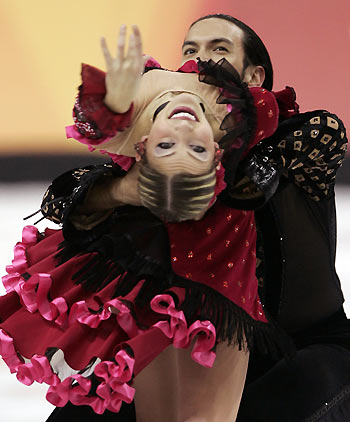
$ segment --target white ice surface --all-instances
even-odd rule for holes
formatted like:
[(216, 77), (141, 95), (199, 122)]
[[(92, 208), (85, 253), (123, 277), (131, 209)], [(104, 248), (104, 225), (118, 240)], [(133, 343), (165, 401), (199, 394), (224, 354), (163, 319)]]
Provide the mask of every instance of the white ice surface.
[[(21, 218), (30, 214), (38, 208), (46, 185), (38, 183), (30, 183), (26, 184), (18, 184), (0, 185), (0, 275), (5, 274), (5, 266), (9, 264), (13, 257), (13, 245), (21, 239), (21, 233), (24, 223)], [(53, 408), (45, 399), (46, 386), (36, 384), (29, 387), (25, 386), (18, 382), (15, 376), (10, 374), (7, 368), (0, 360), (0, 422), (44, 422)], [(338, 272), (346, 299), (345, 308), (348, 315), (350, 315), (350, 237), (350, 188), (340, 186), (337, 191), (338, 239), (337, 266)], [(39, 230), (47, 226), (47, 222), (38, 223)], [(3, 287), (0, 286), (0, 294), (4, 293)], [(30, 219), (29, 224), (33, 223), (36, 219)], [(58, 227), (51, 223), (50, 227)]]

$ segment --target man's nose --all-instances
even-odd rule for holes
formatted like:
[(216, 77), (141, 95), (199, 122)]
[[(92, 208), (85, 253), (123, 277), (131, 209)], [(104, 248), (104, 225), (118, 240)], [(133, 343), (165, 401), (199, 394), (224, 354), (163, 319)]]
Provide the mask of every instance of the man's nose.
[(198, 57), (203, 61), (208, 61), (211, 57), (210, 58), (210, 53), (204, 49), (200, 49), (197, 54), (197, 58)]

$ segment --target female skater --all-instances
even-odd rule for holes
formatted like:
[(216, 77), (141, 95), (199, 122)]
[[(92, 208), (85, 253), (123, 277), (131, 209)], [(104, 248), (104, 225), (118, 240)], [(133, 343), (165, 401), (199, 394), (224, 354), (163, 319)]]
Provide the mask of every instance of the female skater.
[[(117, 59), (113, 60), (103, 43), (107, 67), (106, 86), (103, 73), (91, 67), (83, 66), (83, 82), (75, 110), (75, 126), (68, 129), (68, 134), (96, 149), (107, 152), (121, 166), (120, 175), (132, 168), (124, 178), (137, 177), (139, 200), (135, 194), (135, 204), (149, 208), (122, 206), (101, 217), (101, 222), (90, 230), (80, 231), (66, 225), (64, 239), (61, 231), (47, 230), (42, 234), (30, 225), (24, 229), (23, 241), (16, 245), (15, 257), (3, 281), (9, 293), (0, 300), (0, 352), (9, 367), (25, 385), (35, 381), (50, 384), (47, 399), (57, 406), (63, 406), (69, 401), (77, 405), (90, 405), (97, 414), (107, 410), (118, 412), (123, 401), (129, 403), (135, 398), (138, 421), (235, 421), (243, 386), (250, 348), (273, 351), (276, 333), (267, 322), (257, 294), (255, 271), (255, 226), (252, 212), (238, 211), (230, 207), (230, 188), (238, 161), (249, 148), (275, 130), (278, 116), (276, 101), (270, 93), (260, 88), (247, 89), (228, 62), (190, 62), (178, 72), (150, 69), (141, 76), (143, 64), (140, 35), (135, 27), (130, 40), (128, 53), (124, 56), (125, 31), (121, 28)], [(78, 197), (83, 206), (84, 195), (76, 191)], [(76, 178), (84, 177), (77, 170)]]

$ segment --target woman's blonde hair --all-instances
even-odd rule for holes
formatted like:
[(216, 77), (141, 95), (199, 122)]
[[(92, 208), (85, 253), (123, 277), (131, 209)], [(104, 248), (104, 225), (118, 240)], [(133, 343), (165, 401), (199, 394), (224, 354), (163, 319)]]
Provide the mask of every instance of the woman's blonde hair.
[(207, 209), (214, 195), (216, 183), (216, 170), (214, 162), (210, 170), (204, 174), (196, 175), (181, 173), (169, 176), (159, 172), (150, 166), (144, 154), (141, 165), (139, 179), (139, 192), (142, 204), (163, 221), (172, 222), (179, 222), (191, 219), (194, 219)]

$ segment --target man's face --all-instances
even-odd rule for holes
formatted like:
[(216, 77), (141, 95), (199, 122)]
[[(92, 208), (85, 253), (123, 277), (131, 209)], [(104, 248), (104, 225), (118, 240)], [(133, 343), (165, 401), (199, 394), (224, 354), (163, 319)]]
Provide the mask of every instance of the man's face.
[(211, 59), (216, 62), (224, 58), (233, 65), (240, 75), (242, 75), (244, 58), (243, 38), (244, 34), (242, 30), (234, 24), (225, 20), (217, 18), (210, 18), (198, 22), (192, 26), (186, 35), (182, 48), (182, 63), (192, 59), (199, 57), (203, 60), (207, 60)]

